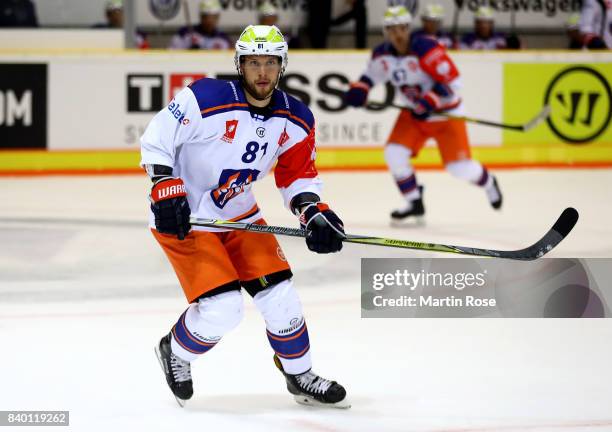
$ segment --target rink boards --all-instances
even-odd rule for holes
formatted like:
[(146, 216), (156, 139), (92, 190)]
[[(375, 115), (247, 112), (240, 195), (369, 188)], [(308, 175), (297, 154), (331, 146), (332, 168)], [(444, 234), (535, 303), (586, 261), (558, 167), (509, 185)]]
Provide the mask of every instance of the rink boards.
[[(146, 53), (130, 51), (76, 51), (0, 52), (0, 173), (9, 174), (47, 172), (130, 172), (138, 170), (138, 139), (155, 113), (165, 107), (176, 92), (193, 80), (204, 76), (231, 80), (236, 75), (231, 52), (205, 53), (155, 51)], [(612, 130), (609, 126), (612, 109), (612, 53), (564, 52), (452, 53), (461, 73), (465, 115), (493, 121), (518, 124), (526, 122), (548, 103), (552, 108), (550, 119), (526, 133), (469, 124), (468, 130), (475, 157), (493, 167), (546, 167), (577, 166), (592, 167), (612, 165)], [(282, 88), (307, 103), (313, 111), (317, 122), (318, 166), (323, 169), (378, 169), (384, 167), (382, 149), (397, 117), (398, 109), (357, 109), (345, 106), (341, 97), (350, 82), (358, 79), (369, 57), (368, 51), (303, 51), (291, 53)], [(416, 165), (423, 167), (438, 167), (441, 163), (436, 149), (430, 144), (417, 158)], [(380, 86), (371, 92), (370, 101), (398, 101), (391, 86)]]

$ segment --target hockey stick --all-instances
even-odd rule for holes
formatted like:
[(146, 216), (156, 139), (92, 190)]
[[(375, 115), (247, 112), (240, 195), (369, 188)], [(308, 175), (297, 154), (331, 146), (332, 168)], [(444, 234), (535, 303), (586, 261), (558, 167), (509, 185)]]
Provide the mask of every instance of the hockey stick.
[[(534, 260), (549, 252), (565, 238), (573, 228), (578, 219), (578, 212), (572, 207), (565, 209), (550, 230), (537, 242), (526, 248), (512, 251), (506, 251), (429, 243), (425, 243), (377, 237), (354, 235), (347, 234), (344, 242), (410, 249), (437, 252), (443, 252), (474, 256), (493, 257), (520, 260)], [(222, 228), (297, 237), (306, 237), (307, 232), (303, 229), (273, 226), (209, 219), (192, 218), (190, 220), (191, 225), (218, 228)]]
[[(444, 116), (445, 117), (451, 119), (463, 120), (469, 122), (489, 126), (518, 131), (526, 132), (534, 128), (546, 119), (550, 114), (551, 109), (549, 105), (545, 105), (542, 109), (533, 119), (523, 124), (515, 125), (495, 122), (466, 116), (459, 116), (443, 113), (434, 113), (434, 115)], [(370, 102), (368, 106), (379, 109), (388, 106), (399, 109), (408, 109), (408, 107), (393, 103), (386, 105), (384, 103), (376, 102)]]

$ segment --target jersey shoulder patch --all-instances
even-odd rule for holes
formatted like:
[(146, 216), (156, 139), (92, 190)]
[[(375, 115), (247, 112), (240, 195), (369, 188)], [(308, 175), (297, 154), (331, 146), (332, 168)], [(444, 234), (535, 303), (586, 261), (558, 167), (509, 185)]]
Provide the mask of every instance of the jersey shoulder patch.
[(436, 48), (441, 45), (437, 41), (434, 37), (425, 34), (421, 34), (416, 37), (412, 37), (410, 43), (410, 48), (413, 53), (418, 57), (422, 57), (432, 50)]
[(248, 110), (248, 104), (240, 96), (236, 82), (207, 78), (203, 78), (193, 82), (189, 86), (193, 93), (198, 103), (199, 108), (203, 117), (233, 110)]

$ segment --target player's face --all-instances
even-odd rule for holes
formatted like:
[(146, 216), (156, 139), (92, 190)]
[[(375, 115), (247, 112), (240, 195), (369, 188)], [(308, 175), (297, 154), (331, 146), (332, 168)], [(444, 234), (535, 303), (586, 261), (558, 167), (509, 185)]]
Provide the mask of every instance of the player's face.
[(259, 20), (259, 24), (269, 26), (276, 25), (278, 21), (278, 16), (274, 15), (269, 15), (267, 16), (262, 16)]
[(410, 33), (410, 26), (403, 24), (405, 25), (395, 25), (386, 27), (387, 36), (389, 40), (395, 49), (399, 52), (404, 52), (408, 49), (408, 45)]
[(422, 21), (424, 31), (429, 34), (436, 35), (440, 27), (440, 21), (438, 20), (423, 18)]
[(202, 14), (201, 17), (201, 26), (203, 30), (207, 33), (212, 33), (217, 27), (219, 19), (219, 15), (217, 14)]
[(475, 31), (477, 35), (483, 38), (487, 38), (491, 36), (493, 28), (493, 21), (489, 20), (482, 20), (480, 19), (475, 21)]
[(258, 55), (256, 56), (247, 56), (243, 57), (244, 61), (241, 64), (241, 71), (244, 79), (244, 83), (248, 92), (258, 100), (263, 100), (269, 98), (278, 82), (281, 69), (281, 63), (279, 57), (275, 56)]

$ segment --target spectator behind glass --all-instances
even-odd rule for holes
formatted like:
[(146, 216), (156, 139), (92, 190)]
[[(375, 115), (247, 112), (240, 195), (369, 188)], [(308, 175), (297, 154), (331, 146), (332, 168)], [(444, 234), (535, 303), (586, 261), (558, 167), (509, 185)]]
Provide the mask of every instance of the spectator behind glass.
[(204, 0), (199, 3), (200, 17), (200, 21), (198, 25), (194, 26), (188, 25), (180, 29), (172, 38), (169, 48), (174, 49), (207, 49), (211, 50), (224, 49), (230, 49), (231, 43), (226, 34), (221, 32), (217, 29), (221, 11), (221, 6), (218, 0)]
[[(95, 24), (93, 28), (102, 29), (122, 29), (124, 24), (123, 0), (110, 0), (106, 2), (105, 10), (106, 22)], [(136, 46), (140, 49), (145, 49), (149, 48), (147, 36), (144, 32), (137, 30), (135, 36)]]
[(345, 0), (345, 2), (351, 6), (351, 9), (347, 12), (336, 18), (331, 21), (331, 26), (336, 26), (341, 25), (351, 20), (355, 20), (355, 47), (361, 49), (366, 48), (367, 20), (367, 12), (364, 0)]
[(124, 19), (123, 10), (123, 4), (122, 0), (111, 0), (106, 2), (105, 10), (106, 22), (102, 23), (95, 24), (93, 28), (123, 28)]
[(429, 36), (434, 38), (447, 49), (455, 49), (457, 45), (454, 37), (450, 33), (441, 31), (441, 28), (444, 16), (444, 9), (441, 5), (435, 4), (426, 5), (425, 11), (421, 15), (422, 28), (412, 33), (412, 38), (415, 38), (425, 36)]
[(492, 10), (488, 7), (480, 7), (474, 15), (474, 31), (463, 36), (459, 45), (460, 49), (469, 50), (490, 50), (512, 48), (517, 48), (517, 43), (520, 48), (520, 43), (514, 35), (513, 39), (513, 43), (511, 47), (508, 46), (508, 41), (506, 35), (494, 31), (494, 19)]
[[(258, 8), (258, 12), (257, 20), (259, 25), (273, 26), (273, 25), (278, 27), (278, 19), (279, 21), (278, 9), (269, 1), (264, 1)], [(301, 48), (298, 38), (292, 35), (291, 36), (284, 32), (284, 37), (289, 49)]]
[(0, 27), (38, 27), (38, 23), (36, 14), (35, 5), (29, 0), (0, 0)]

